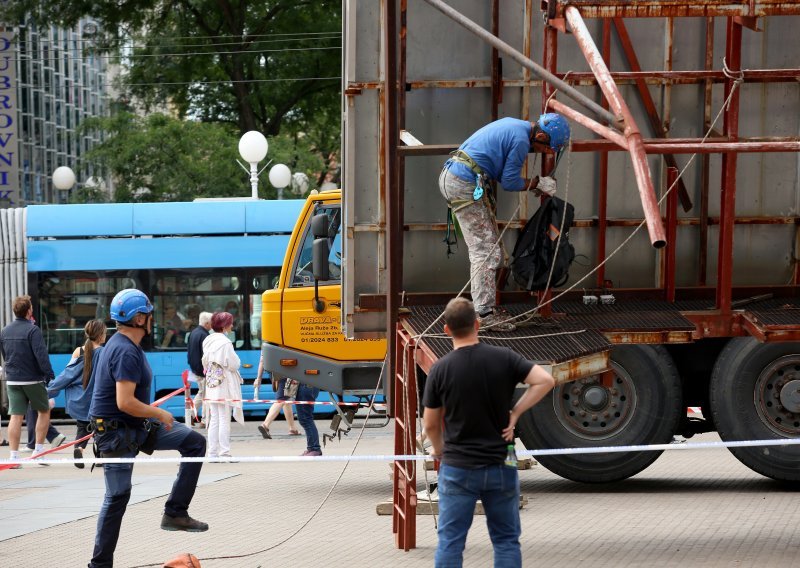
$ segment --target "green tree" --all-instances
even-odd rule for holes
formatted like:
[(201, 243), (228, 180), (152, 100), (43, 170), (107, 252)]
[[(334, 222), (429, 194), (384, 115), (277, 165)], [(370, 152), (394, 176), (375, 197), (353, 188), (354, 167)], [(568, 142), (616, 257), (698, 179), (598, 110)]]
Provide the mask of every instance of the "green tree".
[[(117, 85), (124, 97), (147, 111), (167, 108), (178, 117), (202, 122), (229, 124), (241, 133), (257, 129), (270, 138), (287, 135), (294, 141), (296, 153), (324, 158), (339, 151), (339, 129), (341, 33), (341, 0), (123, 0), (102, 3), (95, 0), (16, 0), (0, 7), (4, 21), (28, 21), (36, 25), (74, 26), (81, 18), (92, 18), (99, 26), (92, 38), (84, 37), (83, 51), (119, 55), (123, 71)], [(325, 172), (316, 172), (319, 179)]]
[[(162, 114), (153, 114), (143, 117), (127, 112), (119, 112), (111, 117), (86, 121), (82, 128), (103, 130), (106, 134), (106, 140), (88, 153), (84, 158), (108, 169), (115, 181), (114, 200), (120, 202), (187, 201), (199, 197), (248, 197), (251, 193), (248, 176), (237, 163), (238, 155), (238, 132), (230, 125), (179, 119)], [(292, 157), (293, 140), (286, 135), (269, 139), (270, 145), (269, 158), (277, 161)], [(302, 159), (296, 161), (295, 171), (314, 172), (322, 168), (322, 161), (311, 154), (303, 154)], [(260, 178), (259, 197), (276, 198), (277, 191), (268, 184), (266, 172)], [(73, 201), (97, 201), (97, 192), (88, 187), (73, 194)]]

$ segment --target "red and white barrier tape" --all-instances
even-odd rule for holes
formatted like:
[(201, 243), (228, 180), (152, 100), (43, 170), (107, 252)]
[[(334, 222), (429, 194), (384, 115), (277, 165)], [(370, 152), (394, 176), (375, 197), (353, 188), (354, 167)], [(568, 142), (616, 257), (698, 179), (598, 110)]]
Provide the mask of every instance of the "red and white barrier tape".
[[(297, 401), (287, 400), (265, 399), (216, 399), (204, 398), (202, 402), (232, 402), (255, 403), (261, 403), (268, 404), (281, 403), (289, 405), (310, 405), (333, 406), (359, 406), (362, 404), (357, 402), (343, 402), (321, 401)], [(364, 405), (365, 409), (370, 406), (374, 408), (385, 408), (388, 406), (383, 403), (374, 403), (371, 405)]]
[[(318, 462), (363, 462), (422, 461), (430, 458), (422, 454), (408, 455), (379, 454), (377, 455), (326, 455), (313, 457), (307, 456), (247, 456), (230, 458), (210, 457), (118, 458), (97, 458), (36, 460), (36, 462), (52, 465), (70, 465), (76, 463), (92, 464), (115, 463), (157, 464), (170, 463), (257, 463)], [(647, 451), (686, 450), (702, 450), (741, 447), (756, 447), (800, 445), (800, 437), (791, 439), (778, 439), (720, 442), (674, 443), (662, 444), (571, 448), (529, 450), (520, 450), (516, 452), (519, 457), (551, 455), (566, 455)], [(20, 461), (0, 460), (0, 467), (8, 468)], [(59, 446), (58, 451), (66, 446)]]
[[(0, 471), (10, 469), (12, 466), (27, 463), (53, 463), (53, 460), (42, 460), (41, 457), (47, 455), (69, 448), (89, 439), (93, 437), (93, 434), (89, 434), (81, 438), (41, 452), (35, 456), (31, 456), (15, 460), (0, 460)], [(155, 407), (159, 406), (169, 399), (177, 395), (182, 393), (188, 389), (188, 385), (185, 382), (185, 386), (170, 393), (150, 404)], [(87, 462), (80, 460), (68, 460), (73, 463), (95, 463), (91, 459)], [(64, 463), (65, 460), (55, 460), (55, 463)]]

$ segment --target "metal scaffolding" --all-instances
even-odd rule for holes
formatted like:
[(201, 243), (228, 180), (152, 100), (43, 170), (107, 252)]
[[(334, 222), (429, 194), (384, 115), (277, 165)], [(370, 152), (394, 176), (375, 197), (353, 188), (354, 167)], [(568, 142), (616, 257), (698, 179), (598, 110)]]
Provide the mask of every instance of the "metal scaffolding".
[[(488, 79), (410, 80), (407, 75), (408, 0), (382, 0), (384, 80), (378, 85), (349, 82), (345, 93), (355, 95), (363, 89), (376, 88), (380, 91), (381, 143), (381, 200), (386, 212), (386, 240), (388, 281), (386, 334), (390, 339), (389, 367), (394, 378), (395, 452), (414, 452), (416, 431), (417, 393), (414, 365), (426, 371), (437, 357), (404, 330), (398, 318), (403, 283), (404, 231), (443, 229), (436, 225), (414, 226), (404, 220), (406, 158), (448, 154), (456, 144), (402, 146), (399, 141), (406, 124), (407, 93), (420, 89), (491, 88), (491, 117), (496, 120), (504, 87), (521, 87), (521, 118), (527, 119), (532, 88), (541, 88), (542, 112), (552, 110), (593, 131), (598, 138), (572, 140), (572, 152), (598, 152), (597, 217), (576, 220), (575, 227), (596, 229), (596, 258), (599, 263), (608, 257), (607, 233), (610, 228), (639, 226), (641, 219), (609, 218), (609, 152), (629, 152), (652, 247), (662, 248), (657, 287), (629, 293), (668, 301), (713, 296), (713, 308), (684, 314), (696, 327), (692, 339), (750, 334), (768, 342), (769, 336), (763, 327), (733, 312), (736, 294), (732, 279), (733, 235), (735, 225), (799, 225), (799, 214), (779, 216), (736, 216), (737, 160), (740, 153), (800, 153), (800, 136), (740, 136), (740, 84), (799, 83), (800, 69), (742, 69), (743, 32), (756, 32), (763, 17), (800, 15), (800, 3), (771, 0), (720, 1), (640, 0), (635, 1), (542, 0), (540, 13), (534, 10), (533, 0), (523, 0), (525, 24), (521, 51), (499, 39), (500, 1), (491, 0), (491, 30), (486, 30), (440, 0), (424, 0), (484, 41), (491, 52), (491, 73)], [(670, 115), (660, 116), (648, 86), (656, 86), (668, 90), (677, 85), (696, 85), (702, 88), (703, 133), (709, 131), (712, 121), (712, 88), (723, 85), (723, 126), (706, 137), (669, 138)], [(406, 550), (416, 546), (416, 471), (414, 462), (395, 462), (393, 528), (397, 546)], [(624, 18), (667, 18), (666, 69), (643, 69), (638, 56), (645, 48), (633, 45)], [(676, 26), (685, 17), (705, 18), (705, 58), (701, 69), (676, 70), (671, 67)], [(676, 243), (679, 227), (695, 227), (699, 234), (697, 252), (698, 276), (692, 287), (676, 287)], [(683, 181), (678, 179), (677, 155), (698, 153), (701, 161), (699, 203), (693, 203)], [(558, 69), (558, 43), (575, 42), (592, 72), (567, 72)], [(663, 216), (646, 156), (656, 154), (664, 155), (666, 188), (676, 187), (668, 193)], [(712, 215), (709, 200), (711, 184), (710, 154), (721, 154), (719, 215)], [(725, 18), (724, 67), (714, 68), (714, 21)], [(715, 285), (708, 285), (710, 227), (718, 227)], [(800, 263), (795, 262), (791, 283), (757, 288), (796, 296), (800, 282)], [(533, 30), (541, 21), (544, 16), (542, 64), (531, 61)], [(511, 58), (523, 67), (523, 79), (503, 79), (500, 54)], [(643, 107), (653, 138), (644, 138), (628, 105)], [(612, 37), (622, 47), (624, 71), (610, 70)], [(574, 88), (579, 86), (597, 86), (603, 94), (598, 103)], [(625, 102), (617, 85), (635, 85), (638, 100)], [(601, 20), (602, 36), (596, 43), (585, 22), (591, 19)], [(800, 339), (800, 327), (794, 323), (783, 327), (781, 338)], [(601, 265), (593, 281), (598, 288), (606, 285), (606, 269)], [(552, 155), (542, 162), (542, 174), (547, 174), (553, 166)], [(592, 117), (563, 101), (565, 97), (591, 113)], [(679, 203), (685, 212), (694, 211), (692, 217), (678, 217)], [(520, 227), (520, 220), (508, 220), (512, 226)], [(372, 300), (362, 296), (362, 308)], [(740, 295), (753, 292), (743, 287)]]

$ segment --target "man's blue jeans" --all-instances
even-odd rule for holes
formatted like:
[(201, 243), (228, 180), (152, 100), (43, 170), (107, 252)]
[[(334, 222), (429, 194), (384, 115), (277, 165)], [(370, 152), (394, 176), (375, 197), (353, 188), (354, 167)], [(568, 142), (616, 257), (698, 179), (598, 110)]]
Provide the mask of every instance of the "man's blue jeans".
[(435, 567), (440, 568), (461, 567), (467, 534), (472, 523), (475, 505), (478, 498), (482, 501), (489, 533), (494, 549), (494, 568), (521, 567), (519, 503), (519, 482), (517, 470), (503, 465), (495, 465), (472, 469), (464, 469), (442, 463), (438, 478), (439, 508), (438, 545), (435, 555)]
[[(296, 409), (298, 420), (305, 432), (307, 443), (307, 450), (312, 451), (321, 451), (318, 430), (315, 424), (313, 416), (314, 405), (299, 404)], [(296, 401), (315, 401), (320, 392), (318, 388), (312, 387), (300, 383), (296, 397)]]
[[(98, 519), (96, 536), (91, 568), (109, 567), (113, 566), (113, 555), (119, 536), (122, 519), (130, 498), (133, 464), (103, 464), (106, 491)], [(174, 517), (188, 517), (188, 508), (194, 494), (203, 463), (180, 463), (178, 474), (169, 497), (165, 505), (165, 514)], [(175, 423), (170, 431), (162, 426), (158, 431), (155, 450), (179, 450), (181, 457), (204, 457), (206, 448), (206, 440), (202, 435), (179, 423)], [(114, 445), (114, 436), (125, 436), (125, 428), (107, 433), (98, 439), (99, 451), (105, 451), (104, 444)], [(142, 443), (147, 435), (143, 430), (130, 430), (128, 435), (136, 437), (138, 443)], [(118, 457), (135, 457), (137, 452), (128, 450)]]

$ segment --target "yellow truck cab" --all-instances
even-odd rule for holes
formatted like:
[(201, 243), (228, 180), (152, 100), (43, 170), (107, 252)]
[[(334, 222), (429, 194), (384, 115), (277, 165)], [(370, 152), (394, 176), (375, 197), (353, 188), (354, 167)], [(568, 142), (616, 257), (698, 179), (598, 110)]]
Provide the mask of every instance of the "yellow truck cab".
[(333, 393), (343, 395), (372, 395), (379, 386), (382, 363), (386, 353), (386, 339), (347, 339), (342, 332), (341, 317), (341, 269), (343, 264), (341, 242), (341, 190), (309, 195), (292, 233), (276, 288), (262, 293), (262, 352), (267, 370), (281, 377), (288, 377)]

